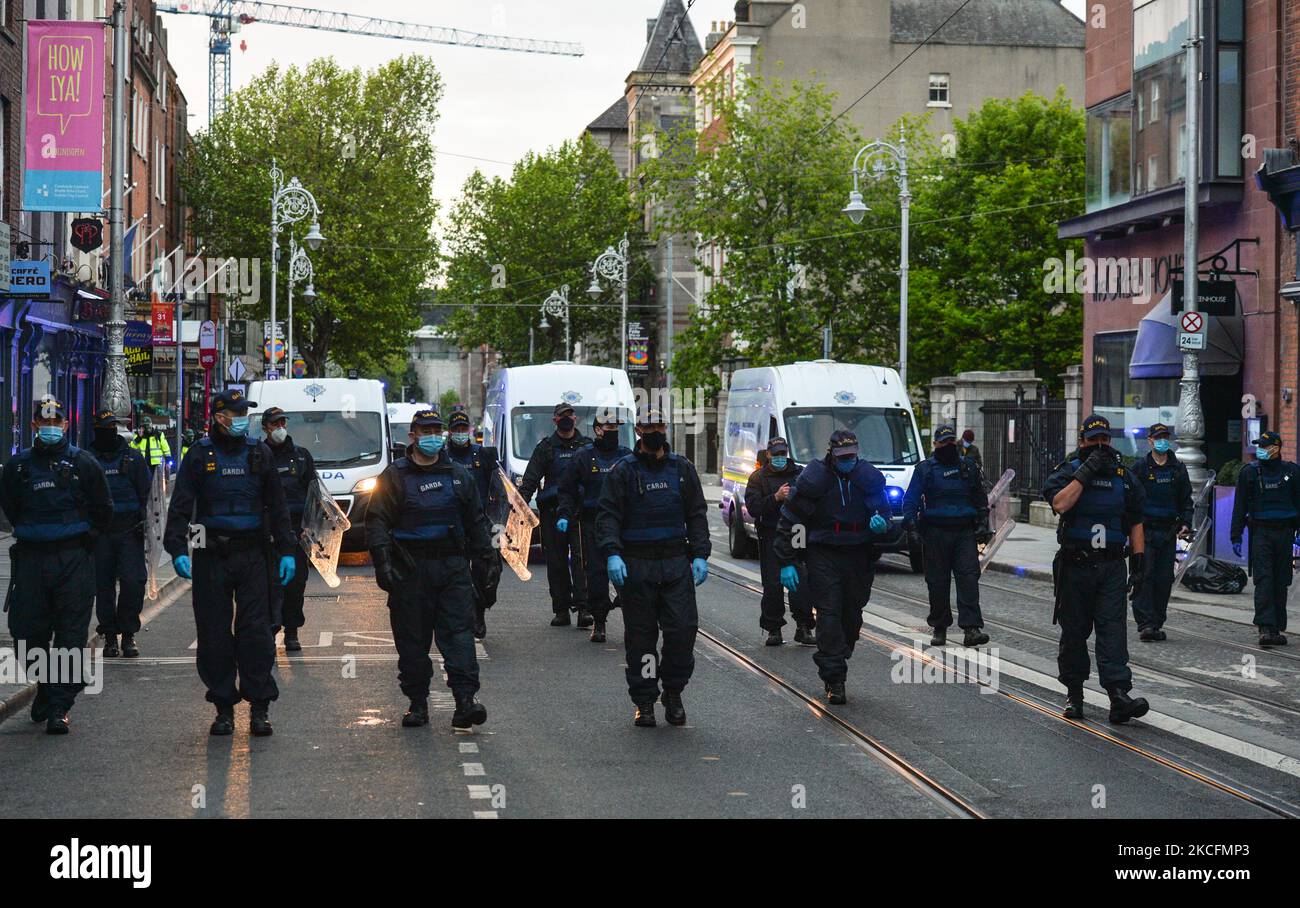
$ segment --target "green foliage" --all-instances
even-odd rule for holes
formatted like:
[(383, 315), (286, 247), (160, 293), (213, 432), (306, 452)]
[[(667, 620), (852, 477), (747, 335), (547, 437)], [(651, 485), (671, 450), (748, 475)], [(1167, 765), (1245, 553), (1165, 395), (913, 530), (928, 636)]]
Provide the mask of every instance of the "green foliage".
[(443, 393), (438, 402), (439, 411), (443, 418), (447, 419), (449, 414), (458, 404), (462, 403), (459, 391), (455, 389), (449, 389)]
[[(182, 177), (194, 235), (201, 237), (205, 255), (261, 259), (261, 299), (254, 310), (239, 311), (241, 317), (265, 318), (270, 311), (270, 166), (274, 159), (288, 179), (297, 176), (320, 204), (325, 245), (311, 256), (315, 271), (316, 302), (295, 301), (295, 343), (313, 375), (323, 375), (327, 358), (345, 368), (374, 366), (373, 349), (407, 350), (409, 332), (418, 326), (418, 300), (434, 275), (439, 253), (431, 229), (438, 210), (431, 189), (434, 170), (433, 130), (442, 93), (442, 81), (429, 57), (399, 57), (370, 72), (342, 69), (332, 58), (316, 59), (304, 69), (271, 67), (246, 87), (231, 95), (226, 110), (194, 141)], [(286, 318), (287, 229), (280, 236), (282, 250), (277, 318)], [(306, 221), (293, 228), (301, 239), (310, 224)]]
[(1227, 462), (1216, 472), (1215, 485), (1221, 487), (1235, 487), (1237, 483), (1240, 472), (1244, 468), (1244, 464), (1240, 459), (1235, 459)]

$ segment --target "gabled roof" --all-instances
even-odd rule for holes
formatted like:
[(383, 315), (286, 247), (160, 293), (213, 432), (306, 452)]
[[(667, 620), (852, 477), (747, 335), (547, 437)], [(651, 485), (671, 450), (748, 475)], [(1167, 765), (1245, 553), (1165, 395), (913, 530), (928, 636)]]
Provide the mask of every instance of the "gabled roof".
[(665, 0), (651, 32), (642, 58), (635, 71), (640, 72), (662, 72), (691, 74), (704, 55), (703, 48), (681, 0)]
[(628, 103), (625, 95), (619, 99), (586, 127), (586, 131), (604, 131), (608, 130), (625, 131), (628, 126)]
[(1084, 47), (1085, 24), (1056, 0), (973, 0), (947, 23), (943, 24), (961, 5), (962, 0), (891, 0), (891, 42), (918, 45), (942, 25), (943, 27), (928, 43), (967, 45)]

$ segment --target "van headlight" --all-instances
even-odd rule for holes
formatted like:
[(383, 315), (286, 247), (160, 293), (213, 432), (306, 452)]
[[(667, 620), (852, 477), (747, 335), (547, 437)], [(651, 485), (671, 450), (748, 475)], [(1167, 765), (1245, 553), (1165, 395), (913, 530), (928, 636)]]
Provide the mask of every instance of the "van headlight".
[(360, 480), (354, 486), (352, 490), (352, 494), (364, 493), (368, 493), (373, 491), (377, 485), (377, 477), (369, 477)]

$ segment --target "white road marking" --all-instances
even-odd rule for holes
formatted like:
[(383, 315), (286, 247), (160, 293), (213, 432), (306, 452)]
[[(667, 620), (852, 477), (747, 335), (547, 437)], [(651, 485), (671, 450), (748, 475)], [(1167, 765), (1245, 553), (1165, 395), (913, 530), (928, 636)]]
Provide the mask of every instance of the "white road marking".
[(459, 744), (459, 751), (462, 753), (476, 753), (480, 750), (476, 743), (468, 742), (463, 742)]
[(498, 819), (498, 815), (496, 811), (473, 811), (473, 819)]
[(491, 799), (491, 789), (489, 785), (478, 785), (472, 784), (467, 786), (470, 799)]
[(463, 770), (465, 776), (485, 776), (485, 771), (482, 763), (476, 762), (467, 762), (462, 764)]

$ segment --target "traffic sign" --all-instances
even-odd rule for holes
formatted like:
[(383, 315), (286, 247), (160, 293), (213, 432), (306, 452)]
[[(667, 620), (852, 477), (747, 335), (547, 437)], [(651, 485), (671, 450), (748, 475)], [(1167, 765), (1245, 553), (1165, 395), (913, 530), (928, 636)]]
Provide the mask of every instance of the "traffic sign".
[(280, 380), (280, 374), (277, 370), (271, 369), (265, 372), (264, 377), (265, 381)]
[(1205, 340), (1205, 334), (1200, 332), (1193, 333), (1189, 332), (1180, 332), (1178, 336), (1178, 349), (1181, 351), (1198, 351), (1206, 349)]
[(232, 382), (241, 382), (247, 370), (241, 358), (234, 358), (228, 368), (227, 373)]
[(209, 370), (216, 364), (216, 324), (210, 320), (206, 320), (200, 324), (199, 333), (199, 361), (202, 368)]
[(1200, 333), (1204, 326), (1204, 316), (1199, 312), (1185, 312), (1181, 318), (1181, 323), (1183, 332), (1188, 333)]

